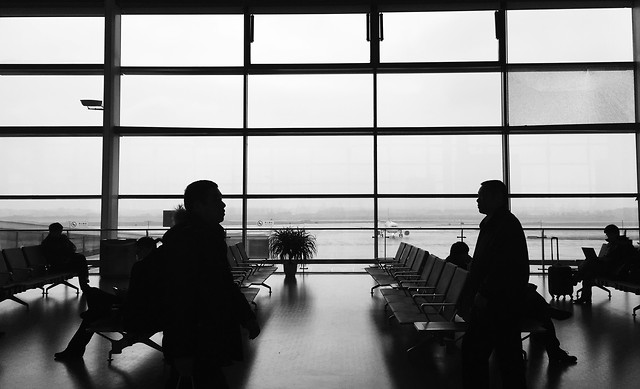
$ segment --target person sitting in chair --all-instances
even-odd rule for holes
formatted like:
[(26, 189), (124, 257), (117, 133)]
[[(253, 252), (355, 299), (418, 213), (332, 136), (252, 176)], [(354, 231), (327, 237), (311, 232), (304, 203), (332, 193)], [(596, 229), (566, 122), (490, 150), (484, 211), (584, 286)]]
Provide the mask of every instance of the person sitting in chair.
[[(87, 298), (88, 309), (80, 315), (83, 320), (65, 350), (54, 354), (54, 359), (58, 361), (66, 361), (83, 358), (86, 346), (93, 336), (93, 332), (87, 330), (96, 322), (114, 315), (114, 308), (124, 304), (126, 310), (126, 291), (122, 294), (111, 294), (94, 287), (88, 287), (84, 292)], [(136, 265), (142, 262), (156, 247), (157, 243), (155, 239), (146, 236), (136, 240), (136, 255), (139, 261), (134, 266), (132, 273), (135, 271)], [(117, 353), (125, 347), (134, 343), (136, 335), (131, 335), (124, 338), (115, 345), (113, 353)]]
[(573, 301), (576, 304), (591, 304), (592, 294), (592, 288), (598, 276), (604, 276), (618, 278), (625, 267), (636, 260), (638, 254), (629, 238), (620, 235), (620, 230), (616, 225), (610, 224), (605, 227), (604, 232), (608, 243), (604, 245), (599, 257), (596, 259), (590, 259), (586, 260), (579, 266), (578, 270), (574, 275), (574, 285), (582, 280), (582, 292), (581, 297)]
[(80, 287), (83, 292), (89, 287), (89, 282), (87, 261), (85, 256), (76, 252), (76, 246), (63, 232), (63, 227), (60, 223), (56, 222), (49, 225), (49, 233), (41, 243), (44, 255), (53, 271), (75, 271), (78, 277)]

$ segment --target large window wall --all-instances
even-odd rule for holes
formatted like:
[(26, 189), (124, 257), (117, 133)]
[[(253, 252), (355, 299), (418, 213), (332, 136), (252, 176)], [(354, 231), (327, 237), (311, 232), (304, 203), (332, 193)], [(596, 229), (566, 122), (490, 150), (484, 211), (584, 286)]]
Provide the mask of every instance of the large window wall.
[[(305, 10), (299, 7), (225, 8), (183, 12), (169, 8), (128, 8), (125, 0), (89, 16), (6, 15), (0, 19), (0, 162), (2, 223), (13, 228), (43, 227), (55, 219), (72, 228), (111, 230), (148, 229), (161, 234), (163, 212), (180, 205), (183, 188), (194, 179), (210, 179), (218, 182), (227, 202), (225, 227), (245, 241), (279, 226), (305, 226), (318, 236), (320, 261), (364, 260), (392, 254), (403, 239), (445, 257), (452, 242), (463, 238), (473, 247), (480, 219), (474, 199), (481, 181), (502, 178), (510, 188), (512, 209), (530, 230), (532, 259), (544, 256), (542, 236), (559, 236), (565, 241), (599, 237), (596, 232), (609, 222), (621, 225), (633, 239), (638, 239), (638, 137), (631, 2), (617, 2), (614, 9), (611, 2), (586, 2), (583, 8), (562, 9), (562, 1), (553, 2), (555, 9), (524, 9), (506, 2), (507, 10), (477, 5), (465, 10), (463, 1), (433, 10), (382, 2), (360, 7)], [(80, 104), (81, 99), (103, 100), (104, 110), (89, 110)], [(565, 257), (574, 255), (572, 244), (560, 246)]]

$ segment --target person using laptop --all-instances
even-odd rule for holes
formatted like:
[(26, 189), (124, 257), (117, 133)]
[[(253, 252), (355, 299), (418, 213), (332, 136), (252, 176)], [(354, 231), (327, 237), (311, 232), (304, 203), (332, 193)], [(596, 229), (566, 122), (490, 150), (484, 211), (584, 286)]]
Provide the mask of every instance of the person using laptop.
[(620, 230), (616, 225), (610, 224), (605, 227), (604, 232), (606, 236), (607, 244), (603, 246), (599, 256), (595, 259), (591, 254), (579, 267), (574, 276), (574, 285), (582, 280), (582, 292), (581, 297), (573, 301), (576, 304), (591, 304), (592, 294), (592, 289), (596, 277), (601, 276), (618, 277), (621, 270), (636, 258), (638, 254), (633, 245), (630, 239), (625, 236), (620, 235)]

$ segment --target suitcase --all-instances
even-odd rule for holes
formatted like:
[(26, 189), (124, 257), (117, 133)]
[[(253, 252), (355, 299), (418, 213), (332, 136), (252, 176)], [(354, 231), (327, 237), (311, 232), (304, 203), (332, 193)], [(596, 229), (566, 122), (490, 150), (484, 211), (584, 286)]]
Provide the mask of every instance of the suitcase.
[[(548, 269), (548, 288), (552, 298), (558, 299), (558, 298), (567, 296), (571, 299), (573, 299), (573, 286), (572, 271), (569, 265), (559, 265), (559, 258), (558, 237), (551, 237), (551, 258), (552, 264)], [(554, 242), (555, 241), (556, 257), (555, 259), (556, 263), (554, 263)]]

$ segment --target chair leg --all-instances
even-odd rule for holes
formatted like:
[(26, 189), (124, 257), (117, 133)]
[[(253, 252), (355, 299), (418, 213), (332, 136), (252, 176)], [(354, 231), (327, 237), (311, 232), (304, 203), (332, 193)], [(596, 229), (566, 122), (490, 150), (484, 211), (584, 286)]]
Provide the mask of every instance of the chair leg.
[(600, 285), (595, 285), (595, 286), (604, 291), (608, 293), (608, 297), (610, 301), (612, 294), (611, 296), (611, 291), (609, 289), (604, 286)]
[(263, 282), (264, 283), (259, 284), (261, 285), (267, 288), (268, 288), (269, 292), (269, 294), (272, 294), (272, 291), (270, 286)]
[(371, 288), (371, 292), (370, 292), (372, 296), (374, 294), (374, 290), (382, 285), (378, 284), (376, 285)]
[(13, 301), (23, 305), (27, 307), (28, 310), (29, 308), (29, 304), (15, 296), (16, 295), (12, 295), (7, 297), (7, 299), (9, 299)]
[(633, 312), (632, 313), (633, 317), (636, 317), (636, 311), (640, 309), (640, 305), (637, 306), (633, 308)]

